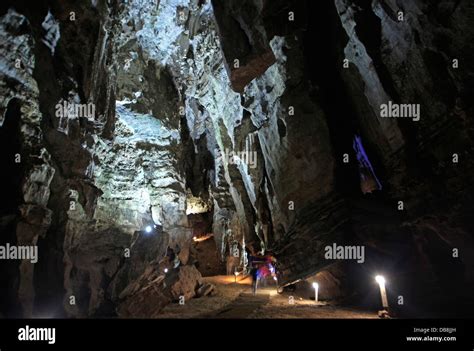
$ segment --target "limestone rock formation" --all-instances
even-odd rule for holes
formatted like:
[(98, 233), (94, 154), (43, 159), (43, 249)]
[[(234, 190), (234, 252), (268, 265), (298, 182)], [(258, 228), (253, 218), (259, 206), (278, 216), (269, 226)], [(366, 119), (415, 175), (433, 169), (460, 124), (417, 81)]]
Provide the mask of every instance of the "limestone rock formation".
[[(327, 293), (343, 299), (363, 300), (374, 272), (383, 269), (397, 288), (392, 294), (402, 294), (422, 305), (447, 304), (449, 299), (470, 300), (464, 293), (474, 286), (473, 191), (472, 185), (473, 159), (474, 32), (470, 27), (474, 14), (471, 1), (311, 0), (230, 0), (36, 1), (5, 1), (0, 11), (0, 141), (2, 145), (2, 188), (6, 194), (0, 210), (0, 244), (39, 245), (39, 262), (0, 262), (1, 301), (0, 313), (8, 317), (49, 316), (87, 317), (92, 316), (155, 317), (169, 303), (211, 293), (211, 286), (203, 285), (200, 276), (244, 268), (247, 254), (259, 251), (273, 252), (278, 260), (280, 284), (286, 286), (316, 276), (330, 286)], [(325, 258), (326, 245), (364, 245), (366, 257), (364, 266), (351, 261), (343, 263)], [(381, 106), (388, 104), (420, 104), (420, 118), (381, 118)], [(443, 296), (448, 286), (452, 294)]]
[(208, 285), (203, 285), (201, 279), (201, 275), (194, 266), (182, 266), (176, 269), (171, 269), (166, 273), (158, 266), (149, 265), (140, 277), (124, 289), (120, 295), (120, 299), (124, 301), (119, 306), (118, 314), (120, 317), (147, 318), (152, 318), (158, 316), (162, 309), (168, 304), (173, 301), (183, 304), (198, 294), (203, 295), (205, 291), (209, 289)]

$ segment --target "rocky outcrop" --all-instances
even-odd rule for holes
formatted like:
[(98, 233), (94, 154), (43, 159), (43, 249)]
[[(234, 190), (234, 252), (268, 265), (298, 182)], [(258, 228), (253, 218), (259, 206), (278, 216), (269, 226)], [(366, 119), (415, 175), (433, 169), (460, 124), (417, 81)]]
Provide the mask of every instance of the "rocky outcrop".
[[(18, 149), (12, 151), (14, 156), (20, 157), (21, 169), (16, 176), (21, 182), (21, 197), (16, 204), (20, 210), (17, 214), (16, 244), (39, 246), (39, 259), (36, 265), (21, 263), (18, 278), (11, 278), (20, 284), (10, 283), (20, 297), (22, 308), (11, 313), (22, 316), (43, 315), (43, 311), (34, 311), (34, 302), (57, 315), (61, 315), (63, 295), (61, 288), (66, 281), (65, 290), (71, 290), (74, 284), (87, 284), (83, 279), (84, 275), (92, 275), (91, 271), (61, 278), (65, 272), (75, 272), (75, 268), (82, 271), (84, 264), (78, 269), (70, 259), (76, 243), (84, 243), (79, 237), (84, 238), (91, 226), (90, 220), (100, 191), (92, 182), (94, 135), (110, 135), (115, 113), (110, 107), (115, 105), (114, 88), (114, 67), (109, 63), (113, 55), (113, 3), (109, 6), (104, 3), (75, 5), (67, 3), (55, 4), (51, 8), (41, 1), (33, 6), (19, 2), (10, 7), (2, 16), (5, 26), (2, 52), (11, 53), (2, 64), (2, 72), (5, 76), (2, 92), (2, 120), (6, 116), (16, 120), (13, 125), (21, 132), (16, 134)], [(59, 107), (82, 103), (96, 105), (95, 114), (87, 117), (74, 114), (72, 110), (62, 111)], [(94, 295), (98, 287), (92, 287), (86, 296)], [(33, 277), (40, 282), (38, 287), (33, 285)], [(102, 276), (94, 278), (95, 282), (102, 280)], [(55, 295), (49, 292), (52, 286), (55, 290)], [(93, 258), (88, 269), (97, 261)], [(82, 248), (84, 253), (90, 250), (86, 247)], [(63, 257), (68, 268), (64, 269)]]
[[(472, 97), (473, 90), (472, 31), (467, 28), (474, 14), (468, 1), (412, 1), (406, 4), (390, 0), (278, 1), (143, 0), (130, 2), (102, 1), (74, 3), (70, 1), (40, 1), (34, 6), (9, 1), (0, 17), (1, 59), (0, 138), (8, 171), (1, 176), (9, 201), (2, 204), (0, 216), (1, 242), (36, 245), (40, 248), (39, 264), (5, 262), (5, 297), (13, 307), (1, 306), (1, 314), (24, 316), (52, 311), (59, 316), (157, 316), (165, 305), (184, 295), (186, 299), (211, 292), (209, 287), (200, 286), (200, 274), (193, 265), (206, 274), (216, 274), (226, 266), (230, 273), (245, 266), (245, 251), (272, 251), (278, 257), (282, 286), (315, 276), (331, 286), (327, 292), (342, 298), (367, 295), (373, 271), (383, 270), (397, 288), (392, 294), (408, 295), (410, 301), (438, 301), (448, 285), (464, 300), (460, 287), (473, 286), (472, 199)], [(325, 246), (334, 244), (366, 247), (365, 268), (353, 262), (338, 263), (325, 257)], [(381, 106), (388, 104), (420, 104), (421, 118), (382, 118)], [(58, 112), (58, 106), (82, 105), (93, 106), (92, 116)], [(213, 240), (195, 244), (192, 239), (212, 235)]]
[[(453, 160), (453, 154), (471, 152), (472, 146), (467, 136), (473, 130), (462, 116), (472, 113), (472, 103), (465, 99), (466, 92), (471, 90), (472, 67), (468, 64), (457, 67), (454, 60), (465, 61), (465, 48), (457, 41), (462, 36), (465, 43), (473, 33), (459, 33), (459, 23), (473, 15), (466, 2), (442, 2), (434, 6), (424, 1), (416, 1), (399, 8), (393, 1), (351, 3), (336, 0), (336, 6), (343, 27), (349, 39), (343, 51), (352, 65), (348, 70), (341, 69), (341, 74), (349, 89), (351, 96), (364, 96), (354, 103), (359, 117), (359, 128), (381, 162), (378, 172), (384, 174), (385, 193), (393, 202), (400, 201), (404, 202), (403, 223), (398, 223), (392, 230), (399, 232), (403, 239), (398, 236), (398, 249), (388, 243), (390, 239), (380, 236), (375, 237), (357, 224), (356, 232), (363, 242), (373, 242), (374, 249), (392, 257), (389, 261), (407, 257), (428, 260), (423, 264), (412, 264), (420, 277), (433, 276), (430, 283), (422, 278), (421, 282), (399, 283), (404, 289), (412, 284), (419, 291), (412, 296), (420, 299), (422, 292), (447, 284), (457, 286), (473, 284), (468, 275), (459, 272), (473, 269), (469, 257), (471, 236), (469, 227), (464, 227), (464, 234), (459, 234), (459, 219), (470, 206), (472, 189), (463, 176), (473, 167), (469, 157), (457, 165)], [(421, 112), (419, 122), (408, 119), (380, 119), (380, 107), (389, 101), (405, 104), (419, 104)], [(419, 244), (420, 237), (427, 238), (427, 233), (419, 227), (428, 224), (434, 217), (444, 222), (443, 243), (434, 239), (428, 244)], [(462, 246), (467, 256), (455, 258), (452, 252)], [(371, 114), (376, 117), (378, 124), (363, 119)], [(384, 217), (389, 224), (395, 213), (388, 215), (388, 208)], [(352, 82), (363, 81), (360, 85), (348, 84)], [(447, 140), (459, 140), (454, 145)], [(428, 261), (431, 268), (424, 266)], [(394, 276), (404, 273), (393, 272)], [(456, 242), (460, 235), (464, 238)], [(454, 212), (448, 209), (457, 207)]]
[[(25, 246), (36, 245), (39, 238), (45, 235), (51, 223), (52, 212), (48, 207), (51, 181), (55, 173), (51, 160), (51, 156), (44, 146), (41, 128), (42, 117), (39, 104), (39, 88), (32, 74), (35, 68), (34, 39), (29, 28), (28, 18), (10, 8), (7, 13), (3, 14), (0, 21), (0, 35), (2, 39), (2, 56), (0, 64), (2, 82), (0, 86), (1, 93), (0, 108), (0, 125), (2, 129), (2, 146), (7, 152), (1, 157), (7, 173), (2, 176), (2, 186), (5, 190), (6, 198), (1, 210), (2, 222), (2, 242)], [(14, 306), (18, 302), (18, 310), (10, 311), (14, 315), (31, 315), (33, 311), (33, 303), (35, 296), (33, 285), (34, 265), (26, 259), (18, 264), (7, 264), (5, 270), (11, 274), (18, 268), (17, 277), (8, 277), (5, 283), (7, 296), (15, 296)]]
[(262, 75), (275, 61), (275, 56), (269, 45), (270, 38), (268, 38), (265, 30), (263, 14), (265, 13), (266, 2), (257, 0), (241, 1), (230, 1), (214, 0), (212, 3), (216, 19), (219, 26), (219, 33), (225, 58), (225, 64), (233, 89), (238, 92), (243, 92), (244, 88), (254, 79)]
[(124, 289), (120, 296), (123, 301), (120, 305), (118, 312), (119, 317), (148, 318), (157, 317), (164, 307), (171, 302), (175, 302), (184, 305), (186, 301), (196, 296), (197, 290), (202, 294), (209, 288), (203, 285), (201, 279), (201, 275), (194, 266), (184, 266), (164, 272), (162, 267), (154, 265), (150, 265), (138, 279)]

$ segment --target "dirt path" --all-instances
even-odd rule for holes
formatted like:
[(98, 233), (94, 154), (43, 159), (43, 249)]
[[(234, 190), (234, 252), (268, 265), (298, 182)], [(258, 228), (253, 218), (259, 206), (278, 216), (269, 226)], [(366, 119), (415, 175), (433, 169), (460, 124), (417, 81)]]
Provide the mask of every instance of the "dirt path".
[(265, 305), (270, 301), (270, 294), (264, 293), (266, 292), (259, 293), (254, 296), (251, 292), (244, 292), (239, 295), (237, 299), (230, 304), (215, 313), (208, 315), (207, 318), (226, 319), (242, 319), (250, 317), (256, 310)]
[(216, 290), (213, 295), (189, 300), (185, 305), (171, 304), (166, 307), (159, 318), (193, 318), (232, 319), (273, 319), (290, 318), (307, 319), (330, 318), (377, 318), (376, 311), (368, 311), (359, 309), (328, 304), (316, 305), (314, 301), (296, 296), (292, 296), (288, 293), (278, 294), (274, 286), (261, 287), (255, 296), (251, 292), (251, 279), (247, 278), (235, 281), (234, 277), (228, 276), (205, 277), (205, 281), (216, 285)]

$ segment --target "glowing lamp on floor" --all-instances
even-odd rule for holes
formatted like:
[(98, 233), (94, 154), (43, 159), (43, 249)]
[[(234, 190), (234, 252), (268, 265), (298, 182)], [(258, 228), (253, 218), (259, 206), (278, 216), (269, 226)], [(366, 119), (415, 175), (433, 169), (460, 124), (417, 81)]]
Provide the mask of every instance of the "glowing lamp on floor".
[(375, 279), (379, 286), (381, 295), (383, 309), (388, 310), (388, 303), (386, 291), (385, 286), (386, 281), (384, 277), (380, 275), (376, 275)]
[(318, 303), (318, 296), (319, 288), (319, 284), (315, 282), (313, 282), (312, 285), (313, 289), (314, 287), (315, 295), (315, 303)]

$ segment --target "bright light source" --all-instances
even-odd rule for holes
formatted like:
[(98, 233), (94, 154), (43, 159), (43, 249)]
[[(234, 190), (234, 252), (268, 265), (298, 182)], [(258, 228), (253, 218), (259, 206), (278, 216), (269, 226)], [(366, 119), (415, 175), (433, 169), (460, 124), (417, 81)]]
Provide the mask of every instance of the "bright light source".
[(145, 229), (145, 230), (147, 233), (151, 233), (152, 229), (152, 227), (151, 226), (147, 226)]
[(276, 281), (277, 281), (277, 277), (275, 276), (272, 278)]
[(196, 236), (193, 237), (193, 241), (196, 242), (202, 242), (207, 240), (213, 237), (215, 235), (211, 233), (209, 234), (207, 234), (203, 236), (198, 237)]
[(315, 293), (315, 303), (318, 303), (318, 299), (319, 285), (317, 282), (313, 282), (312, 285), (313, 289), (314, 287)]
[(165, 268), (164, 271), (164, 273), (168, 273), (168, 268)]
[(385, 278), (383, 276), (379, 275), (378, 274), (375, 278), (376, 282), (380, 285), (386, 284), (385, 283)]
[(383, 276), (379, 275), (378, 274), (375, 278), (376, 281), (379, 285), (381, 296), (382, 301), (382, 305), (385, 310), (388, 310), (389, 306), (388, 305), (388, 301), (385, 286), (385, 279)]

